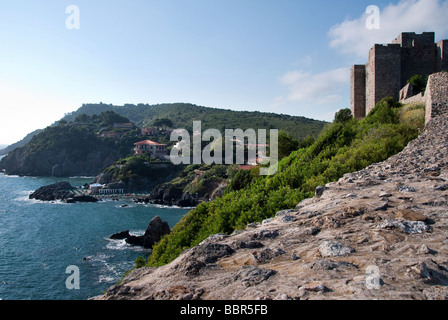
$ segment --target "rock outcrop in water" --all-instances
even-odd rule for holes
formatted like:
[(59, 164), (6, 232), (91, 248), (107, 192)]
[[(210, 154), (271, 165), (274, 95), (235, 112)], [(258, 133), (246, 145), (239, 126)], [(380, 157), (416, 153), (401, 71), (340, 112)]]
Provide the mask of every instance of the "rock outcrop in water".
[[(448, 95), (445, 91), (444, 100), (433, 101), (431, 107), (437, 109), (422, 135), (412, 142), (400, 153), (381, 163), (372, 165), (361, 171), (347, 174), (338, 181), (319, 188), (316, 197), (302, 201), (295, 209), (278, 212), (274, 218), (261, 223), (250, 224), (246, 229), (230, 235), (213, 235), (197, 246), (186, 251), (171, 263), (159, 268), (142, 268), (134, 270), (118, 285), (111, 287), (101, 299), (117, 300), (134, 299), (212, 299), (227, 300), (250, 299), (383, 299), (399, 300), (410, 299), (448, 299), (448, 112), (439, 110), (447, 110)], [(435, 75), (448, 83), (448, 73)]]
[(142, 246), (146, 248), (152, 248), (155, 243), (159, 241), (165, 235), (169, 234), (170, 230), (169, 226), (167, 222), (163, 222), (159, 216), (155, 216), (150, 222), (143, 236), (139, 236), (131, 235), (128, 230), (117, 233), (111, 236), (110, 239), (125, 239), (128, 244)]
[(74, 187), (67, 182), (59, 182), (54, 184), (46, 186), (41, 187), (31, 194), (30, 193), (29, 199), (32, 199), (44, 201), (54, 201), (58, 200), (63, 201), (67, 203), (86, 202), (96, 202), (99, 200), (96, 198), (91, 196), (81, 195), (77, 195)]
[(38, 189), (28, 197), (31, 199), (34, 199), (43, 201), (47, 201), (64, 200), (72, 198), (75, 196), (74, 192), (74, 188), (67, 182), (59, 182), (54, 184), (42, 187)]

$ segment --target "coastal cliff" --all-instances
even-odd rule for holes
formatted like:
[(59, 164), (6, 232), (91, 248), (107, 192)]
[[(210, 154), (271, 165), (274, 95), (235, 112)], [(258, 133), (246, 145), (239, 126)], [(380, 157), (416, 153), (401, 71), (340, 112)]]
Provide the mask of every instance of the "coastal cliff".
[(117, 147), (112, 139), (104, 139), (96, 134), (94, 128), (86, 124), (60, 124), (55, 126), (49, 127), (33, 137), (26, 145), (9, 152), (0, 162), (0, 168), (4, 170), (7, 175), (34, 176), (52, 176), (59, 177), (82, 176), (92, 176), (96, 175), (129, 151), (126, 151), (131, 148), (132, 144), (126, 147), (124, 151)]
[(246, 229), (237, 231), (230, 235), (218, 234), (211, 236), (196, 246), (185, 251), (171, 263), (157, 268), (146, 267), (133, 270), (120, 284), (112, 287), (100, 299), (110, 300), (141, 299), (231, 299), (394, 299), (448, 299), (448, 128), (447, 95), (448, 72), (432, 75), (427, 89), (431, 98), (426, 102), (427, 124), (424, 132), (401, 152), (383, 162), (371, 165), (362, 170), (344, 175), (341, 179), (317, 188), (315, 197), (300, 202), (295, 209), (280, 211), (272, 218), (259, 223), (249, 224)]

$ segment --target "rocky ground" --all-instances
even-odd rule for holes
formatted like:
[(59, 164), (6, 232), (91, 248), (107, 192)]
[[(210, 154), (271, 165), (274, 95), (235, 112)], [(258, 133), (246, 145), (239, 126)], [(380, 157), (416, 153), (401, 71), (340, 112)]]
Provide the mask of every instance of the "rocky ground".
[(399, 154), (382, 163), (378, 163), (358, 172), (347, 174), (338, 181), (317, 189), (315, 197), (299, 203), (296, 209), (277, 213), (276, 217), (259, 224), (250, 224), (246, 230), (236, 232), (230, 236), (214, 235), (195, 247), (186, 251), (171, 264), (158, 268), (145, 268), (134, 270), (118, 285), (111, 287), (101, 299), (321, 299), (448, 299), (448, 116), (444, 114), (433, 119), (420, 137), (412, 142)]

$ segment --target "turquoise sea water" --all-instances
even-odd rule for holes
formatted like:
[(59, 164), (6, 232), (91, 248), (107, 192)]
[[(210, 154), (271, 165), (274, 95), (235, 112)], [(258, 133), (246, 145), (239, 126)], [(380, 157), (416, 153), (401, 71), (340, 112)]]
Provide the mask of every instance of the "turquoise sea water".
[[(8, 176), (0, 173), (0, 299), (7, 300), (82, 300), (102, 294), (109, 287), (117, 283), (125, 272), (134, 266), (134, 260), (139, 256), (148, 257), (148, 250), (128, 245), (124, 241), (107, 239), (111, 234), (125, 230), (130, 230), (131, 234), (143, 234), (151, 219), (158, 215), (172, 227), (186, 214), (189, 210), (174, 208), (166, 208), (149, 205), (137, 204), (124, 200), (117, 201), (107, 200), (96, 203), (65, 204), (60, 202), (46, 203), (28, 199), (29, 194), (41, 186), (61, 181), (68, 181), (74, 186), (79, 186), (92, 180), (83, 178), (71, 179), (43, 178)], [(70, 274), (65, 271), (70, 265), (79, 267), (80, 281), (79, 289), (67, 290), (66, 281)], [(126, 203), (129, 207), (121, 208)]]

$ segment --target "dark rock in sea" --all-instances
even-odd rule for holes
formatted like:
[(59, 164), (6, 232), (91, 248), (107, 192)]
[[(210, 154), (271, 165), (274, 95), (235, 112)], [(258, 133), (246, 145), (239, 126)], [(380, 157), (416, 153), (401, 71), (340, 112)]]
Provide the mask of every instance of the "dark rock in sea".
[(34, 199), (44, 201), (52, 201), (59, 200), (63, 201), (67, 203), (86, 202), (96, 202), (99, 200), (96, 198), (91, 196), (83, 195), (77, 196), (74, 192), (75, 188), (71, 186), (68, 182), (59, 182), (54, 184), (42, 187), (38, 189), (33, 193), (29, 197), (29, 199)]
[(92, 203), (100, 201), (96, 198), (91, 196), (81, 195), (83, 196), (76, 196), (72, 198), (66, 199), (65, 202), (68, 203), (74, 203), (81, 202)]
[(74, 188), (67, 182), (59, 182), (54, 184), (42, 187), (38, 189), (33, 193), (29, 197), (29, 199), (33, 199), (45, 201), (50, 201), (61, 200), (72, 199), (76, 196), (73, 192)]
[(139, 236), (131, 235), (128, 230), (117, 233), (110, 236), (110, 239), (120, 240), (125, 239), (128, 244), (142, 246), (146, 248), (152, 248), (155, 243), (161, 240), (162, 237), (170, 233), (170, 229), (167, 222), (163, 222), (159, 216), (155, 216), (151, 221), (149, 225), (144, 234), (145, 235)]

